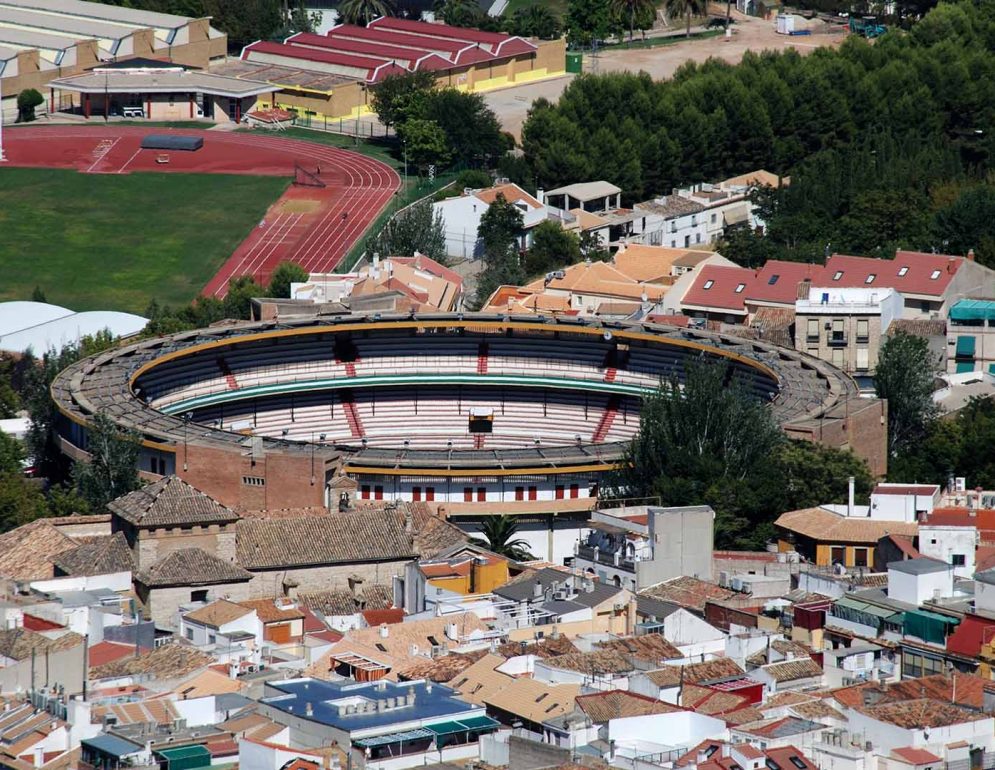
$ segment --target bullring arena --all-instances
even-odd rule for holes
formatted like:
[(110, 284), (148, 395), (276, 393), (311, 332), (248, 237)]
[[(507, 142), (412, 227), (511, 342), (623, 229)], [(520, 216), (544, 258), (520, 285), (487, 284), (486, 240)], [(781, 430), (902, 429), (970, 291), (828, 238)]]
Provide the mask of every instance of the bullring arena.
[(65, 452), (78, 457), (86, 448), (86, 425), (98, 412), (142, 435), (141, 471), (154, 476), (175, 473), (225, 504), (240, 509), (336, 505), (343, 493), (360, 499), (424, 501), (455, 517), (500, 513), (553, 515), (587, 512), (638, 426), (640, 400), (664, 378), (682, 375), (685, 360), (702, 356), (727, 362), (728, 378), (768, 404), (788, 434), (843, 445), (857, 433), (883, 445), (882, 402), (858, 399), (855, 385), (843, 372), (805, 354), (766, 343), (706, 331), (642, 323), (604, 323), (591, 320), (466, 314), (419, 316), (358, 315), (213, 328), (146, 340), (98, 355), (64, 371), (53, 384)]
[[(230, 278), (248, 274), (265, 283), (274, 267), (284, 260), (294, 261), (310, 272), (331, 272), (392, 198), (401, 181), (394, 169), (366, 156), (338, 148), (266, 134), (108, 125), (104, 126), (33, 126), (4, 131), (4, 146), (9, 166), (64, 168), (95, 174), (123, 174), (138, 172), (266, 175), (293, 178), (303, 176), (309, 184), (290, 186), (203, 289), (203, 294), (224, 297)], [(204, 146), (195, 152), (167, 152), (141, 148), (142, 139), (151, 134), (202, 138)]]

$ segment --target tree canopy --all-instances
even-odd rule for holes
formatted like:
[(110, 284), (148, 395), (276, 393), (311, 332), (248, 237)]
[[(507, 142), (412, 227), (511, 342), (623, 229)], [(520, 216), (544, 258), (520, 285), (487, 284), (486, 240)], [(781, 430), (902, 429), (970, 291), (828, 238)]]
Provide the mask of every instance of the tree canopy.
[(366, 250), (368, 254), (378, 254), (382, 257), (397, 256), (412, 256), (417, 252), (425, 255), (445, 265), (447, 256), (444, 224), (441, 212), (434, 211), (430, 201), (422, 201), (401, 212), (387, 223), (381, 232), (368, 245)]
[(881, 345), (875, 375), (876, 396), (888, 401), (888, 430), (889, 452), (894, 455), (907, 448), (926, 434), (938, 414), (938, 408), (933, 399), (934, 382), (937, 371), (937, 364), (929, 350), (928, 341), (922, 337), (900, 333), (891, 336)]

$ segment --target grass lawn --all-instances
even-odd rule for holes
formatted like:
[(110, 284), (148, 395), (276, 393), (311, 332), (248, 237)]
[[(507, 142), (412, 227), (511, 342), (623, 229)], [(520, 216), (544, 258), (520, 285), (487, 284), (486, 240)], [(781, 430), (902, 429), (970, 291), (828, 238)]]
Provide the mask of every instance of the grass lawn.
[(506, 18), (510, 18), (518, 10), (535, 5), (544, 5), (556, 15), (562, 18), (565, 17), (568, 3), (567, 0), (509, 0), (507, 7), (503, 15)]
[(655, 37), (642, 40), (638, 35), (630, 42), (627, 37), (623, 42), (604, 45), (601, 50), (638, 49), (651, 48), (672, 45), (685, 42), (716, 37), (725, 34), (724, 29), (716, 28), (692, 33), (689, 37), (683, 34), (665, 37)]
[(152, 297), (165, 304), (180, 305), (192, 300), (290, 182), (286, 178), (225, 175), (162, 173), (138, 173), (123, 175), (81, 174), (73, 170), (8, 168), (0, 176), (0, 267), (0, 300), (29, 299), (35, 286), (42, 288), (48, 300), (75, 310), (106, 309), (143, 313)]

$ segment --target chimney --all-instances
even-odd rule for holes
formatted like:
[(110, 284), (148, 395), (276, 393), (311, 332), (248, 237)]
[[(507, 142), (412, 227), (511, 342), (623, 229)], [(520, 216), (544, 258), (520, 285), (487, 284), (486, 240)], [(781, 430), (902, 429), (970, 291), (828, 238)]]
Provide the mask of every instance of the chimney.
[(44, 749), (40, 746), (36, 746), (33, 751), (33, 763), (34, 767), (39, 768), (44, 765)]
[(305, 708), (305, 715), (308, 716), (313, 716), (313, 707), (311, 702), (307, 702)]
[(389, 628), (387, 624), (381, 623), (379, 629), (379, 634), (381, 638), (389, 638)]
[(410, 536), (414, 534), (414, 528), (413, 515), (410, 509), (407, 505), (405, 508), (405, 533)]
[(967, 253), (966, 258), (969, 261), (974, 262), (975, 260), (975, 252), (973, 248), (970, 248)]
[(635, 634), (635, 629), (637, 617), (636, 611), (637, 609), (637, 602), (634, 596), (627, 604), (626, 613), (626, 636), (631, 636)]
[(533, 597), (540, 600), (543, 596), (543, 588), (541, 582), (538, 580), (536, 580), (533, 586)]
[(855, 477), (850, 476), (848, 480), (848, 494), (847, 517), (854, 517), (855, 505)]
[[(539, 202), (541, 204), (545, 205), (546, 201), (545, 200), (545, 192), (542, 188), (536, 190), (536, 198)], [(973, 250), (971, 253), (973, 254)]]
[(413, 686), (408, 688), (408, 694), (407, 705), (411, 706), (415, 705), (416, 695), (415, 689)]

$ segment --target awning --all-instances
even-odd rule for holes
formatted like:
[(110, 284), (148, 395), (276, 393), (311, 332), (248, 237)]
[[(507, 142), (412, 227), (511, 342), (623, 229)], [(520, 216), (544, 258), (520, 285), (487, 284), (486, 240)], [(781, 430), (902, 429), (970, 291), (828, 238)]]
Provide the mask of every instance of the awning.
[(888, 618), (896, 614), (896, 610), (889, 608), (884, 608), (869, 604), (864, 608), (862, 610), (863, 612), (883, 618)]
[(403, 732), (393, 733), (361, 739), (354, 741), (354, 745), (365, 748), (370, 748), (405, 741), (409, 741), (434, 738), (435, 734), (431, 730), (424, 728), (419, 728), (412, 730)]
[(962, 335), (957, 338), (956, 347), (956, 358), (974, 358), (975, 352), (975, 336), (971, 335)]
[(995, 301), (987, 300), (980, 300), (962, 299), (954, 304), (950, 309), (949, 314), (949, 318), (954, 321), (966, 322), (969, 321), (990, 321), (995, 320)]
[(910, 610), (908, 613), (929, 618), (933, 620), (950, 624), (960, 624), (960, 619), (953, 617), (940, 614), (925, 610)]
[(955, 373), (960, 374), (973, 372), (975, 363), (974, 361), (960, 361), (956, 362), (956, 366)]
[(84, 739), (80, 742), (84, 748), (97, 751), (103, 754), (116, 757), (123, 757), (143, 751), (144, 747), (122, 738), (108, 734), (102, 734), (92, 738)]
[(156, 750), (154, 754), (167, 761), (169, 770), (188, 770), (192, 768), (208, 767), (211, 763), (211, 753), (204, 745), (190, 745), (175, 748)]
[(745, 206), (725, 212), (723, 216), (726, 227), (727, 226), (745, 223), (749, 221), (749, 211)]
[(428, 725), (425, 727), (436, 735), (445, 735), (489, 729), (495, 728), (499, 726), (498, 722), (486, 716), (468, 718), (456, 721), (450, 721), (433, 725)]
[(840, 599), (835, 602), (835, 606), (850, 609), (857, 611), (865, 611), (868, 606), (865, 602), (861, 602), (856, 600), (843, 597), (845, 598)]

